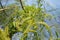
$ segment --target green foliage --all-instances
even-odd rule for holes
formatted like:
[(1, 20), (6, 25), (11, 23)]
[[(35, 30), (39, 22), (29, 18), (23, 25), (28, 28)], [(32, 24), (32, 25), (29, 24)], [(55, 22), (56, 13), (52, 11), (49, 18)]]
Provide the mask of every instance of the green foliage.
[[(15, 12), (13, 12), (13, 14), (10, 16), (9, 21), (7, 25), (5, 28), (6, 31), (5, 31), (9, 35), (10, 38), (13, 36), (13, 34), (17, 33), (17, 32), (23, 32), (23, 35), (25, 35), (21, 38), (21, 40), (26, 40), (27, 37), (27, 35), (29, 32), (33, 32), (35, 35), (36, 36), (36, 39), (35, 40), (40, 40), (40, 38), (38, 36), (37, 30), (39, 29), (39, 25), (43, 25), (50, 32), (49, 30), (51, 28), (44, 22), (44, 19), (46, 18), (46, 14), (45, 13), (42, 13), (42, 11), (41, 8), (40, 9), (33, 6), (25, 6), (26, 13), (24, 12), (24, 10), (18, 10), (16, 9)], [(41, 32), (42, 30), (39, 30)], [(37, 39), (37, 37), (39, 38)], [(39, 10), (40, 10), (40, 11)], [(40, 26), (41, 27), (41, 26)], [(33, 39), (34, 40), (34, 39)]]
[[(13, 9), (13, 10), (11, 8), (11, 10), (9, 10), (10, 12), (12, 10), (13, 11), (12, 13), (7, 15), (9, 16), (4, 18), (6, 18), (5, 21), (4, 27), (5, 25), (5, 27), (3, 31), (0, 30), (0, 35), (1, 33), (0, 38), (0, 40), (10, 40), (14, 34), (18, 32), (22, 32), (23, 34), (22, 38), (20, 39), (23, 40), (27, 40), (28, 36), (29, 31), (30, 32), (34, 33), (34, 37), (36, 37), (32, 39), (35, 40), (41, 40), (41, 36), (37, 35), (40, 33), (42, 33), (43, 28), (44, 28), (49, 32), (51, 37), (50, 36), (50, 40), (52, 36), (50, 29), (50, 26), (44, 21), (46, 18), (50, 16), (50, 15), (45, 13), (41, 7), (43, 5), (40, 5), (40, 7), (30, 6), (24, 6), (24, 10), (23, 10), (19, 7), (16, 5), (12, 5), (16, 7), (14, 8)], [(6, 11), (9, 11), (7, 9)], [(25, 9), (26, 12), (24, 12)], [(41, 29), (41, 27), (42, 27), (42, 28)], [(38, 31), (40, 32), (37, 32)]]
[(9, 36), (6, 34), (6, 32), (0, 29), (0, 40), (10, 40)]

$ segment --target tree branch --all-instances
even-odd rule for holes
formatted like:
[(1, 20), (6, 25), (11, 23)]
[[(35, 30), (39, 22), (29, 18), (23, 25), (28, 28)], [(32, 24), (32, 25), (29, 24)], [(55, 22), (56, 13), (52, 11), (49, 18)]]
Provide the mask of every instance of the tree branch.
[(1, 2), (1, 0), (0, 0), (0, 4), (2, 9), (0, 9), (4, 12), (2, 13), (5, 13), (6, 17), (7, 15), (5, 11), (4, 9), (3, 11), (4, 8)]
[(0, 12), (8, 9), (9, 8), (3, 8), (5, 9), (0, 9)]
[(20, 2), (21, 6), (25, 13), (26, 13), (26, 12), (23, 5), (22, 0), (20, 0)]

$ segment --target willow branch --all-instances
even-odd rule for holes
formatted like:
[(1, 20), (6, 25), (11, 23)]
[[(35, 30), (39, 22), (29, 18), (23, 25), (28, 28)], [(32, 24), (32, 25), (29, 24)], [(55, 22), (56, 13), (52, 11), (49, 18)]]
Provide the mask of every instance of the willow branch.
[(25, 13), (26, 13), (26, 12), (23, 5), (22, 0), (20, 0), (20, 2), (21, 6)]
[(5, 9), (0, 9), (0, 12), (8, 9), (9, 8), (3, 8)]
[(2, 12), (5, 13), (6, 17), (7, 15), (5, 11), (5, 10), (2, 10), (3, 9), (4, 9), (3, 5), (2, 6), (1, 0), (0, 1), (0, 3), (2, 9), (1, 10), (4, 11)]

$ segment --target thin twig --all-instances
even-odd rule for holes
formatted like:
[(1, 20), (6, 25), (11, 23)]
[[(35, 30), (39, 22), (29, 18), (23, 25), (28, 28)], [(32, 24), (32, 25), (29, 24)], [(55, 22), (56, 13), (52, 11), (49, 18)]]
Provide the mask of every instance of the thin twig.
[[(1, 0), (0, 0), (0, 4), (2, 9), (4, 9), (3, 4), (2, 6)], [(3, 10), (3, 14), (4, 12), (7, 17), (6, 11), (5, 13), (5, 10)]]
[(0, 9), (0, 12), (8, 9), (9, 8), (3, 8), (5, 9)]
[(22, 0), (20, 0), (20, 2), (21, 6), (25, 13), (26, 13), (26, 12), (23, 5)]

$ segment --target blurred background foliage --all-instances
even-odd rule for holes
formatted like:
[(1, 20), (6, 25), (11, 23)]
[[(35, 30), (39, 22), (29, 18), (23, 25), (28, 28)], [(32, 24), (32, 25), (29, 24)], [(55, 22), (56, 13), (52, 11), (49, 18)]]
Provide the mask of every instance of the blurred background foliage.
[[(45, 7), (44, 7), (45, 5), (43, 5), (44, 4), (45, 0), (35, 0), (35, 4), (34, 1), (32, 1), (33, 3), (31, 5), (28, 5), (29, 3), (27, 3), (28, 0), (14, 0), (14, 2), (12, 0), (0, 0), (0, 25), (3, 25), (0, 27), (0, 40), (60, 40), (59, 36), (60, 35), (59, 32), (56, 29), (58, 25), (57, 25), (57, 23), (53, 25), (50, 25), (49, 22), (53, 21), (54, 18), (56, 17), (50, 14), (46, 10)], [(9, 1), (12, 1), (13, 3), (8, 3)], [(48, 22), (48, 21), (50, 21)], [(51, 24), (53, 24), (51, 23)], [(53, 35), (53, 34), (55, 34)]]

